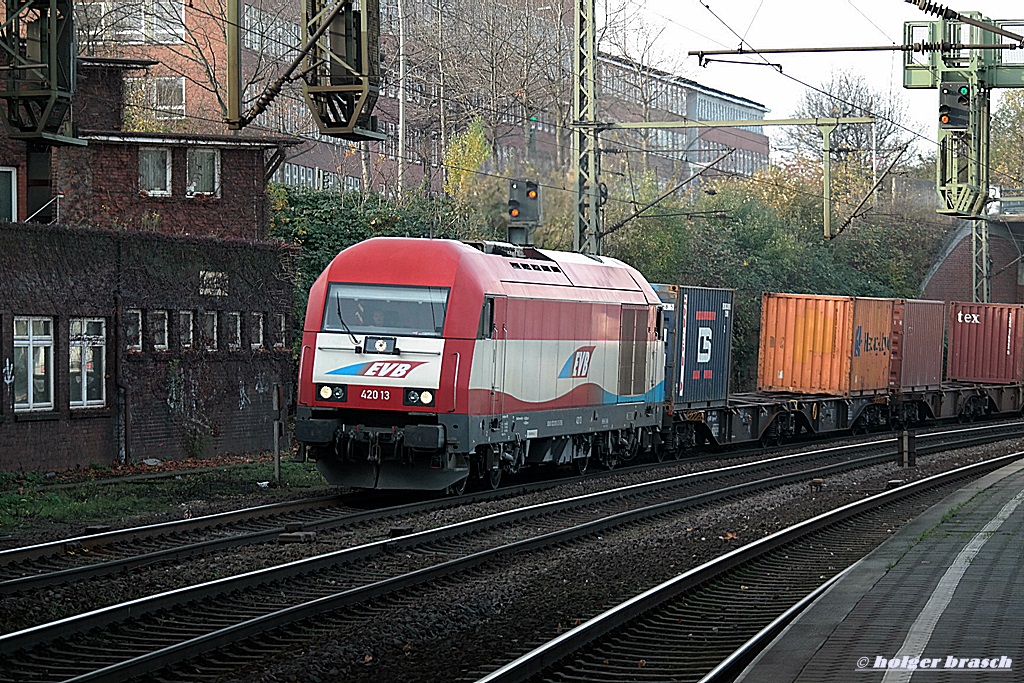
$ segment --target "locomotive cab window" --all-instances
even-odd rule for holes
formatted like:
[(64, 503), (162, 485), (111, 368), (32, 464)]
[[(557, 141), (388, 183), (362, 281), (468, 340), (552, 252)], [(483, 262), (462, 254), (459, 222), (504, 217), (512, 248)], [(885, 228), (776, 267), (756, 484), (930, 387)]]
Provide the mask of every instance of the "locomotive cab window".
[(478, 339), (489, 339), (494, 337), (494, 301), (493, 297), (486, 297), (482, 309), (478, 332)]
[(326, 299), (322, 330), (327, 332), (404, 336), (440, 337), (445, 323), (449, 288), (331, 283)]

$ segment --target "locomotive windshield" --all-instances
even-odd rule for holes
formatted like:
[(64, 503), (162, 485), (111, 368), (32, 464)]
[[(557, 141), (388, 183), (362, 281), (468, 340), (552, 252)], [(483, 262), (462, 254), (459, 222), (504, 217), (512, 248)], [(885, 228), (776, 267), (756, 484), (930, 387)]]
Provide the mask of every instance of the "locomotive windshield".
[(331, 283), (326, 300), (322, 329), (326, 332), (354, 333), (380, 335), (440, 337), (444, 326), (449, 288)]

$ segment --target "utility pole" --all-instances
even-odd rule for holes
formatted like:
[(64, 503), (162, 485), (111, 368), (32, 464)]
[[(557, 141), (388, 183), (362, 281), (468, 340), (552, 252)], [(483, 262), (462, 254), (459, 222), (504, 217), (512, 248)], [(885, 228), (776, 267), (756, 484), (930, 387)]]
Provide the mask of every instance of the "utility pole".
[(442, 188), (446, 187), (447, 181), (447, 167), (444, 161), (444, 156), (447, 145), (445, 108), (445, 75), (444, 52), (443, 0), (438, 0), (437, 10), (439, 46), (438, 51), (438, 72), (439, 76), (438, 93), (439, 119), (439, 154), (438, 165), (442, 175)]
[(825, 238), (830, 239), (835, 236), (831, 226), (832, 219), (831, 204), (831, 134), (840, 124), (874, 124), (874, 117), (840, 117), (832, 118), (781, 119), (776, 120), (762, 119), (706, 121), (633, 122), (629, 123), (602, 123), (597, 126), (599, 130), (622, 129), (648, 129), (653, 128), (670, 129), (702, 128), (764, 126), (816, 125), (823, 135), (823, 229)]
[(575, 34), (576, 44), (574, 67), (573, 149), (576, 162), (576, 171), (574, 235), (573, 247), (575, 251), (597, 255), (601, 253), (600, 226), (599, 162), (597, 120), (596, 81), (596, 59), (595, 0), (576, 0)]
[(406, 167), (406, 73), (407, 65), (404, 4), (404, 0), (397, 0), (397, 12), (399, 28), (399, 75), (398, 94), (399, 98), (398, 117), (397, 175), (397, 193), (399, 197), (404, 196), (404, 179)]

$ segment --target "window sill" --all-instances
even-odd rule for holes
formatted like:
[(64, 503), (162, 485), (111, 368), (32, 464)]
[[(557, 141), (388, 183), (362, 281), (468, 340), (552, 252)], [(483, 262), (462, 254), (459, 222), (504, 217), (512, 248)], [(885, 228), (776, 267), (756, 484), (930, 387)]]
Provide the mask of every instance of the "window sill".
[(87, 407), (83, 408), (77, 407), (72, 407), (70, 413), (71, 419), (107, 418), (113, 417), (113, 411), (108, 407)]
[(61, 416), (59, 412), (53, 411), (16, 411), (14, 416), (16, 422), (52, 421), (59, 420)]

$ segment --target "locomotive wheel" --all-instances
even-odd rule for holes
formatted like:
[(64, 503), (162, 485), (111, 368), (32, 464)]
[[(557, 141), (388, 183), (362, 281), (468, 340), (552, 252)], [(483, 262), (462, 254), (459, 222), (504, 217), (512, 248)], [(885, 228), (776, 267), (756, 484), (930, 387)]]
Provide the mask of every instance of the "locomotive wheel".
[(632, 429), (627, 432), (629, 436), (624, 446), (622, 457), (622, 461), (631, 461), (638, 455), (641, 449), (642, 433), (640, 429)]
[(578, 474), (581, 475), (585, 475), (589, 469), (590, 461), (590, 456), (589, 453), (586, 457), (578, 458), (574, 459), (574, 465)]
[(612, 448), (610, 440), (611, 434), (604, 434), (596, 437), (596, 442), (595, 447), (597, 451), (598, 462), (607, 470), (612, 470), (619, 461)]
[(493, 490), (500, 488), (502, 479), (502, 467), (500, 464), (496, 467), (491, 468), (488, 475), (488, 481), (491, 488)]

